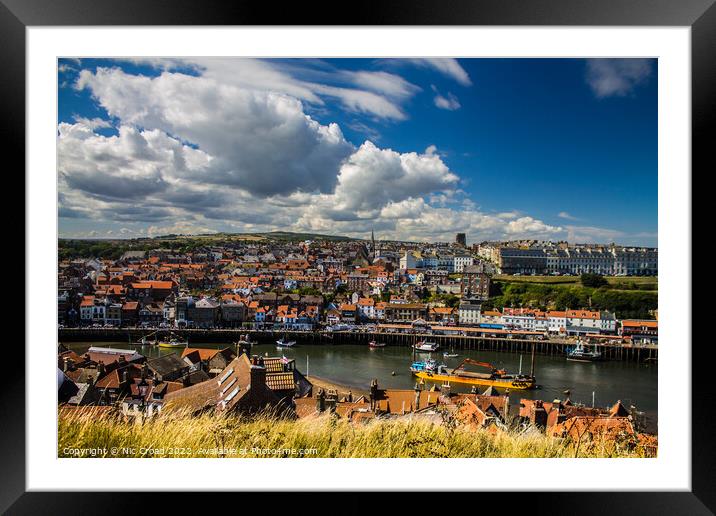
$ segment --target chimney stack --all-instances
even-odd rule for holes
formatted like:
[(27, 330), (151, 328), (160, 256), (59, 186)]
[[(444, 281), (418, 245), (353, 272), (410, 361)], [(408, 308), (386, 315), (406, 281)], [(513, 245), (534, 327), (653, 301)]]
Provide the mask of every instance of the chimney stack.
[(325, 400), (325, 404), (330, 413), (335, 413), (338, 400), (338, 395), (336, 390), (330, 390), (327, 395)]
[(266, 368), (257, 364), (251, 366), (250, 374), (251, 378), (251, 387), (253, 388), (260, 385), (266, 385)]
[(316, 408), (317, 412), (322, 413), (325, 409), (325, 395), (323, 389), (319, 388), (318, 395), (316, 398)]
[(103, 362), (104, 361), (99, 361), (97, 365), (97, 367), (98, 375), (100, 376), (104, 375), (105, 371), (105, 366)]
[(371, 410), (375, 410), (377, 398), (378, 387), (378, 383), (377, 379), (373, 379), (371, 382), (370, 389), (370, 406)]

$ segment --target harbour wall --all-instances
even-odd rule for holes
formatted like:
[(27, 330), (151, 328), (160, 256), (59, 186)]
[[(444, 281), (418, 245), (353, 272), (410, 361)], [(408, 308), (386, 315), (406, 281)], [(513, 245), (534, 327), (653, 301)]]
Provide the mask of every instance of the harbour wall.
[[(188, 339), (189, 343), (234, 343), (243, 335), (248, 335), (251, 340), (262, 342), (274, 340), (284, 336), (300, 344), (323, 345), (367, 344), (371, 341), (383, 342), (390, 346), (402, 346), (409, 347), (419, 340), (426, 339), (439, 343), (440, 349), (473, 350), (480, 350), (519, 353), (531, 353), (534, 346), (535, 354), (546, 355), (563, 355), (577, 342), (562, 339), (532, 340), (513, 338), (484, 337), (453, 335), (441, 335), (417, 333), (364, 332), (342, 331), (334, 332), (310, 331), (256, 330), (252, 329), (238, 328), (234, 329), (182, 329), (160, 330), (162, 334), (169, 331), (182, 338)], [(133, 328), (60, 328), (59, 333), (59, 341), (72, 342), (125, 342), (137, 345), (143, 336), (151, 334), (153, 330)], [(637, 346), (620, 344), (595, 344), (606, 359), (639, 362), (657, 361), (658, 357), (658, 347), (654, 345)]]

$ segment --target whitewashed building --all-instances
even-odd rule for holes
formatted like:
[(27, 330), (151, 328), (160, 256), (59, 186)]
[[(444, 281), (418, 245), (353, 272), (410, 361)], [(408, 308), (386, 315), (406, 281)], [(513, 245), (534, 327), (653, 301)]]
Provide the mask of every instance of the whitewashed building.
[(474, 257), (467, 255), (455, 255), (454, 258), (454, 272), (459, 273), (463, 272), (464, 268), (474, 265)]
[(459, 325), (476, 325), (481, 323), (481, 305), (477, 303), (473, 303), (468, 301), (462, 301), (459, 306), (458, 313)]

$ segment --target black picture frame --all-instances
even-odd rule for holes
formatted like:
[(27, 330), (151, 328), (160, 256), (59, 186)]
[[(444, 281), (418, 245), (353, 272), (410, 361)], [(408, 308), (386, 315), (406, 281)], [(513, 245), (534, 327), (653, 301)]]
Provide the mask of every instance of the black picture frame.
[[(393, 0), (384, 3), (365, 1), (355, 5), (321, 1), (274, 4), (267, 2), (196, 0), (153, 1), (141, 0), (0, 0), (0, 62), (5, 73), (0, 83), (0, 117), (5, 158), (13, 158), (18, 171), (25, 163), (25, 31), (28, 26), (149, 25), (392, 25), (650, 26), (691, 26), (692, 62), (692, 178), (699, 169), (705, 175), (711, 149), (716, 101), (716, 7), (713, 0), (446, 0)], [(692, 490), (688, 492), (659, 492), (513, 493), (509, 495), (509, 506), (546, 509), (552, 514), (712, 514), (716, 509), (716, 481), (712, 425), (708, 409), (714, 399), (713, 390), (700, 385), (709, 374), (709, 360), (692, 360)], [(103, 512), (127, 512), (141, 507), (136, 498), (107, 493), (25, 493), (25, 456), (27, 443), (25, 436), (25, 376), (23, 367), (3, 368), (0, 395), (0, 472), (0, 511), (12, 514), (35, 514), (50, 511), (54, 514), (77, 514)], [(179, 495), (162, 496), (160, 503), (183, 503)], [(295, 493), (293, 503), (300, 505), (306, 495)], [(360, 505), (344, 499), (340, 503), (343, 507)], [(555, 489), (565, 485), (565, 479), (555, 479)], [(690, 340), (678, 344), (685, 347), (692, 345)]]

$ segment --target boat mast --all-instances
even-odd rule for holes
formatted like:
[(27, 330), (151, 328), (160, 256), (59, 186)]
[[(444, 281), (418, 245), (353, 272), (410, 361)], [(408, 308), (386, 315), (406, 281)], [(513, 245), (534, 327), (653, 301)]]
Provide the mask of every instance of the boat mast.
[(532, 344), (531, 357), (531, 363), (530, 376), (534, 378), (535, 362), (536, 354), (536, 350), (534, 340)]

